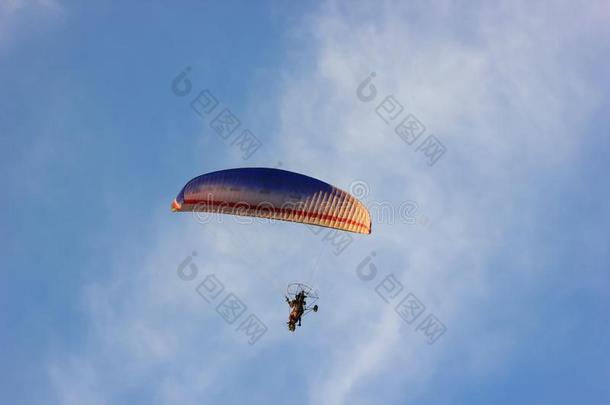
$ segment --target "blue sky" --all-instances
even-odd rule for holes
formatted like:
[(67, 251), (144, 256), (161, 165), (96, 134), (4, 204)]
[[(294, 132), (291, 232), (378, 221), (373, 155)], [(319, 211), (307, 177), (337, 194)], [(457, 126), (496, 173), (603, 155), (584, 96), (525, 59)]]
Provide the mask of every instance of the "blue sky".
[[(275, 2), (185, 2), (181, 4), (9, 0), (0, 4), (0, 53), (3, 95), (0, 99), (0, 163), (6, 208), (0, 220), (3, 252), (0, 258), (0, 391), (3, 403), (277, 403), (285, 400), (297, 404), (389, 403), (416, 404), (610, 403), (609, 248), (609, 103), (610, 7), (603, 1), (538, 3), (522, 2), (322, 2), (296, 6)], [(297, 223), (241, 223), (229, 218), (208, 220), (169, 212), (169, 204), (187, 180), (202, 173), (235, 166), (279, 166), (325, 180), (346, 190), (365, 184), (364, 202), (397, 208), (407, 201), (417, 202), (417, 224), (379, 218), (370, 236), (356, 236), (340, 255), (332, 244)], [(253, 346), (196, 293), (194, 286), (178, 278), (176, 268), (194, 251), (199, 274), (214, 274), (266, 324), (268, 332)], [(435, 166), (403, 141), (375, 114), (375, 107), (389, 94), (415, 115), (448, 149)], [(190, 99), (206, 88), (263, 142), (261, 148), (247, 160), (189, 107)], [(375, 293), (375, 285), (390, 273), (415, 295), (448, 329), (432, 346)], [(319, 287), (321, 312), (308, 318), (294, 336), (286, 330), (283, 288), (296, 279)], [(355, 269), (372, 250), (379, 278), (369, 284), (359, 280)], [(181, 98), (172, 93), (172, 80), (188, 66), (193, 93)], [(376, 100), (366, 104), (356, 97), (357, 86), (373, 71)]]

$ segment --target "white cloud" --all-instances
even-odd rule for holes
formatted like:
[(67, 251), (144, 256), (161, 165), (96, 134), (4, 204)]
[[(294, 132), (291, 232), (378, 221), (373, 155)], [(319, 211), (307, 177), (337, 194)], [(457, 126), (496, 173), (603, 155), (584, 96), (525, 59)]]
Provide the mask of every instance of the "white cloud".
[[(494, 5), (473, 5), (465, 11), (449, 2), (418, 9), (388, 1), (381, 6), (362, 7), (348, 19), (342, 4), (333, 3), (306, 29), (317, 40), (316, 69), (291, 76), (279, 104), (283, 105), (281, 133), (292, 134), (284, 139), (282, 158), (304, 172), (313, 168), (336, 184), (348, 184), (351, 177), (370, 179), (375, 197), (383, 200), (388, 194), (400, 200), (415, 199), (430, 212), (435, 226), (430, 231), (409, 235), (409, 228), (376, 226), (372, 244), (385, 251), (400, 250), (414, 271), (401, 272), (401, 257), (394, 257), (391, 270), (399, 273), (450, 327), (459, 328), (460, 323), (474, 323), (473, 336), (488, 325), (472, 320), (486, 311), (475, 304), (498, 288), (484, 264), (513, 238), (505, 232), (514, 221), (532, 220), (537, 207), (510, 207), (515, 192), (537, 193), (532, 188), (556, 167), (567, 165), (579, 157), (578, 148), (583, 139), (578, 136), (601, 97), (593, 81), (587, 78), (574, 56), (589, 32), (602, 29), (573, 23), (593, 16), (586, 4), (575, 12), (570, 4), (559, 4), (550, 15), (539, 7), (511, 2)], [(424, 375), (436, 372), (443, 361), (404, 350), (390, 332), (383, 332), (363, 349), (361, 340), (342, 342), (340, 350), (350, 350), (341, 362), (327, 364), (326, 377), (312, 385), (312, 392), (323, 392), (334, 399), (327, 403), (345, 403), (358, 399), (351, 388), (367, 381), (362, 376), (379, 364), (363, 360), (373, 351), (377, 360), (389, 357), (403, 360), (402, 364), (417, 364), (418, 371)], [(393, 126), (386, 126), (372, 110), (385, 95), (393, 94), (409, 112), (413, 112), (448, 148), (447, 155), (432, 169), (393, 133)], [(442, 346), (447, 351), (464, 350), (465, 369), (474, 372), (501, 367), (512, 346), (509, 335), (486, 333), (484, 342), (456, 333), (461, 336)], [(376, 71), (375, 85), (380, 92), (374, 103), (363, 104), (355, 97), (355, 86), (372, 71)], [(385, 374), (404, 373), (403, 383), (410, 382), (409, 373), (395, 362), (387, 364)], [(533, 270), (515, 261), (515, 274)], [(359, 322), (359, 317), (345, 319), (344, 328)], [(478, 354), (484, 344), (485, 360)], [(376, 21), (369, 21), (366, 16), (375, 15)]]

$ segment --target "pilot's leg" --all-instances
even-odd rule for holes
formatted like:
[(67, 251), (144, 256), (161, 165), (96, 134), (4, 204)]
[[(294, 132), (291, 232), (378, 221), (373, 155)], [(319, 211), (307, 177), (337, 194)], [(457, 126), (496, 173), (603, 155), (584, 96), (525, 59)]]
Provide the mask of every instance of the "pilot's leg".
[(298, 321), (298, 325), (300, 328), (301, 324), (301, 318), (299, 315)]

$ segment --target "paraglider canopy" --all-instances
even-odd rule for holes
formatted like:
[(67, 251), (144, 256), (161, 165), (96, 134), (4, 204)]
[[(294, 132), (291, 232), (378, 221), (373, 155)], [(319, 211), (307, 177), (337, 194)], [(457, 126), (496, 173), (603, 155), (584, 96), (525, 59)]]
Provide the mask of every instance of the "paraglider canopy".
[(371, 219), (367, 208), (355, 197), (340, 189), (315, 178), (284, 170), (269, 168), (238, 168), (218, 171), (199, 176), (191, 180), (185, 185), (171, 205), (171, 209), (176, 212), (195, 211), (268, 218), (317, 225), (347, 231), (365, 234), (371, 234)]

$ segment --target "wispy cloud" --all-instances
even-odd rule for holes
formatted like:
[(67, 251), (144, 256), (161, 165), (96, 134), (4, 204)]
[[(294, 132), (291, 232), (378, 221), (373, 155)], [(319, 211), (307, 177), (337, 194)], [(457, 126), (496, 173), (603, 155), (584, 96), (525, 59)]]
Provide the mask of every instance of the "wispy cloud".
[[(264, 147), (285, 162), (285, 168), (313, 175), (346, 188), (356, 178), (371, 183), (371, 197), (383, 200), (417, 200), (433, 220), (429, 228), (379, 224), (371, 237), (358, 239), (346, 253), (336, 258), (306, 229), (293, 224), (257, 224), (245, 226), (234, 223), (203, 225), (158, 214), (152, 246), (127, 245), (109, 280), (83, 290), (84, 308), (91, 329), (80, 348), (67, 350), (66, 360), (50, 360), (51, 376), (63, 403), (115, 400), (143, 390), (136, 397), (164, 403), (193, 403), (222, 394), (248, 398), (283, 398), (298, 390), (296, 402), (339, 404), (382, 398), (389, 400), (413, 399), (427, 391), (429, 379), (456, 360), (472, 375), (503, 368), (521, 332), (489, 323), (491, 297), (507, 298), (488, 263), (516, 239), (509, 231), (513, 222), (533, 219), (543, 198), (536, 190), (552, 169), (576, 159), (582, 138), (576, 137), (601, 97), (575, 56), (580, 41), (587, 41), (588, 33), (602, 28), (571, 23), (575, 19), (595, 21), (588, 6), (575, 11), (569, 4), (558, 4), (552, 15), (525, 3), (481, 4), (459, 7), (450, 1), (419, 7), (389, 1), (352, 8), (332, 1), (305, 19), (297, 37), (311, 40), (307, 53), (287, 68), (277, 94), (272, 95), (279, 106), (275, 145), (268, 138)], [(193, 250), (198, 250), (200, 272), (222, 274), (223, 280), (263, 317), (270, 329), (265, 338), (251, 348), (189, 286), (176, 276), (176, 266)], [(394, 274), (448, 325), (448, 332), (433, 347), (397, 316), (392, 306), (380, 301), (373, 287), (357, 279), (354, 268), (372, 249), (378, 253), (374, 261), (381, 275)], [(446, 144), (447, 154), (431, 168), (374, 113), (374, 106), (391, 93)], [(321, 312), (293, 337), (285, 330), (281, 286), (296, 279), (313, 277), (303, 264), (321, 254), (323, 278)], [(356, 98), (356, 86), (374, 70), (378, 99), (366, 105)], [(509, 271), (536, 279), (533, 257), (512, 257), (506, 267)], [(249, 368), (269, 373), (269, 379), (238, 394), (233, 388), (244, 383)], [(530, 206), (511, 207), (511, 199), (519, 192), (534, 193)], [(300, 383), (270, 384), (276, 369), (286, 371)], [(151, 252), (145, 260), (132, 259), (133, 250)], [(291, 371), (287, 357), (305, 369)]]
[[(282, 157), (300, 170), (316, 169), (339, 184), (351, 176), (372, 180), (375, 196), (422, 200), (438, 225), (432, 231), (410, 235), (402, 227), (377, 227), (370, 245), (394, 253), (387, 270), (398, 272), (441, 312), (450, 329), (444, 351), (462, 350), (466, 370), (501, 368), (512, 346), (510, 334), (486, 335), (486, 361), (479, 356), (481, 342), (459, 332), (461, 325), (470, 325), (473, 336), (487, 328), (480, 305), (497, 287), (491, 270), (484, 267), (490, 258), (501, 253), (514, 239), (506, 232), (514, 221), (532, 221), (539, 208), (537, 198), (527, 207), (510, 207), (516, 192), (537, 193), (536, 189), (555, 167), (569, 164), (579, 157), (580, 132), (601, 98), (595, 83), (583, 73), (584, 61), (577, 58), (581, 41), (587, 43), (590, 33), (605, 30), (598, 25), (591, 27), (573, 21), (589, 21), (593, 14), (586, 5), (576, 11), (567, 4), (559, 5), (550, 16), (539, 7), (516, 3), (458, 5), (448, 2), (422, 8), (391, 2), (358, 7), (351, 13), (340, 3), (332, 2), (303, 29), (316, 40), (313, 69), (290, 75), (281, 97), (282, 125), (278, 133), (291, 133), (283, 139)], [(357, 385), (371, 386), (363, 376), (378, 366), (378, 361), (365, 361), (373, 351), (376, 359), (395, 358), (384, 366), (383, 375), (404, 375), (403, 385), (419, 378), (409, 373), (410, 364), (417, 364), (418, 374), (430, 374), (443, 365), (442, 357), (416, 361), (416, 353), (405, 351), (403, 341), (393, 338), (393, 331), (378, 325), (380, 331), (368, 345), (366, 335), (352, 343), (341, 342), (342, 350), (351, 350), (345, 361), (327, 364), (330, 376), (312, 384), (312, 391), (326, 393), (332, 404), (356, 400)], [(387, 95), (393, 95), (427, 124), (429, 130), (444, 140), (449, 152), (435, 168), (428, 167), (393, 132), (394, 125), (383, 124), (373, 109)], [(355, 96), (356, 85), (374, 70), (378, 97), (373, 103), (363, 104)], [(516, 258), (510, 271), (528, 273), (534, 269)], [(343, 328), (361, 324), (347, 315)], [(452, 327), (458, 330), (459, 339), (450, 337)], [(529, 259), (536, 263), (535, 251)]]

